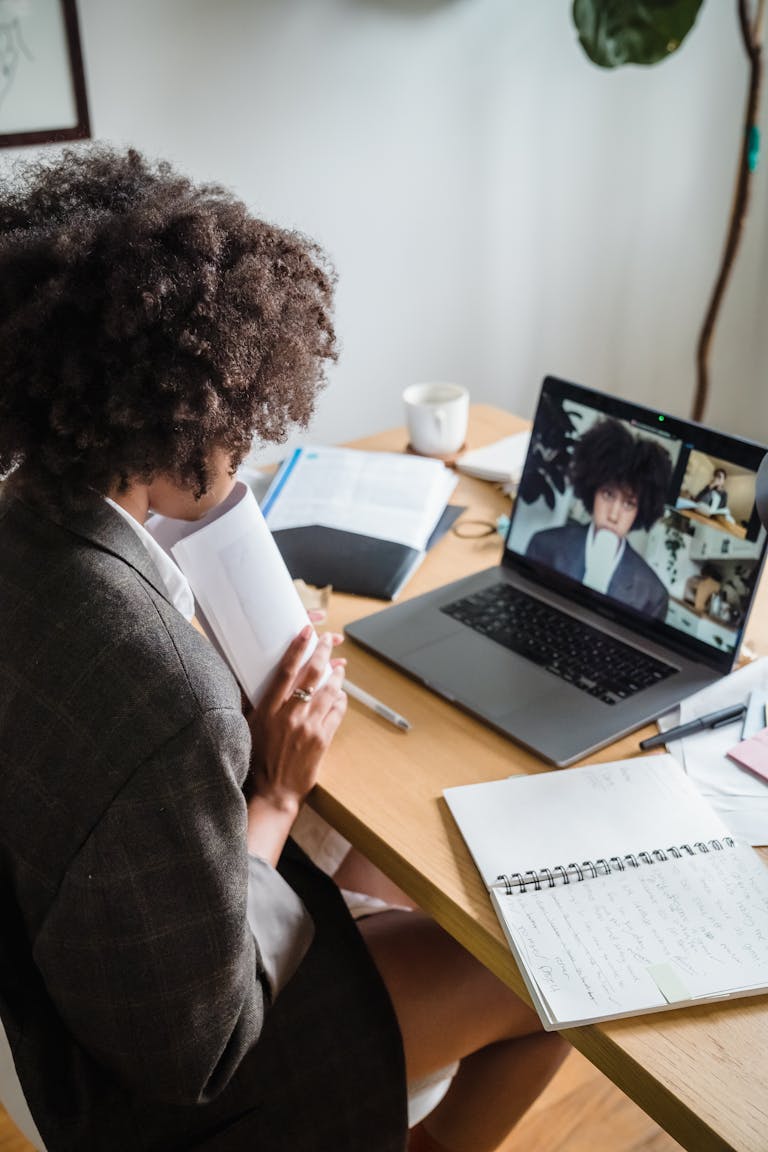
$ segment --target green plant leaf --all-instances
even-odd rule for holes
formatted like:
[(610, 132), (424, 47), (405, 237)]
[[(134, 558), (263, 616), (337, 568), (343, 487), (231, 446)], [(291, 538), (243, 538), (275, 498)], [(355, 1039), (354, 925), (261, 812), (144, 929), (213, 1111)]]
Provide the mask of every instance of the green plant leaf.
[(695, 23), (702, 0), (573, 0), (573, 18), (583, 50), (595, 64), (605, 68), (613, 68), (628, 64), (650, 65), (659, 62), (675, 52)]

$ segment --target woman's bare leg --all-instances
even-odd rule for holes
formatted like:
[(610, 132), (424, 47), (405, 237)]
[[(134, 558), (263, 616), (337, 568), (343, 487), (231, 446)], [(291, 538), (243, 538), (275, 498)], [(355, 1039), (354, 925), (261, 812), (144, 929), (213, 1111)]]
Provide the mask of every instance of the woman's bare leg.
[(390, 911), (361, 920), (359, 927), (389, 991), (402, 1032), (408, 1079), (417, 1080), (459, 1059), (462, 1065), (445, 1098), (422, 1124), (427, 1141), (421, 1146), (455, 1152), (493, 1152), (551, 1079), (569, 1048), (556, 1033), (545, 1033), (536, 1014), (436, 924), (422, 913)]
[(354, 892), (365, 893), (397, 906), (416, 908), (416, 903), (366, 857), (353, 847), (349, 851), (334, 874), (333, 879), (339, 887)]

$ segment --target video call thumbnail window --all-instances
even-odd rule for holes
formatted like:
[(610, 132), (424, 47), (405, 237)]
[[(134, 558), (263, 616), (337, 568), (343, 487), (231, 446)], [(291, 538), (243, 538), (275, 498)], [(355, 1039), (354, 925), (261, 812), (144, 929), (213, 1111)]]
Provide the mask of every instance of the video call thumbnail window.
[(661, 622), (723, 652), (736, 648), (758, 570), (764, 535), (755, 511), (755, 473), (698, 450), (660, 428), (614, 418), (581, 402), (550, 397), (539, 411), (507, 543), (513, 551), (633, 610), (647, 619)]

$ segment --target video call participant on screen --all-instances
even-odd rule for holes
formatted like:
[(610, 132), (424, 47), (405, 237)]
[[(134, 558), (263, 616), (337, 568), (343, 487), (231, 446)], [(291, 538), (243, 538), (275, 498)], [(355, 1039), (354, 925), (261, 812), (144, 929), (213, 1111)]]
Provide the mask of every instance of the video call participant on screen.
[(625, 539), (633, 529), (648, 529), (661, 517), (672, 470), (671, 459), (662, 446), (647, 439), (635, 438), (624, 425), (614, 419), (605, 419), (594, 425), (576, 442), (571, 463), (570, 477), (574, 492), (591, 516), (589, 525), (574, 522), (536, 533), (529, 542), (527, 556), (552, 568), (653, 618), (663, 619), (667, 613), (668, 593), (658, 576)]
[(725, 490), (726, 472), (724, 468), (715, 468), (711, 481), (696, 495), (695, 500), (699, 503), (704, 503), (717, 510), (726, 508), (728, 498)]
[(723, 513), (727, 520), (733, 522), (733, 517), (728, 507), (728, 494), (725, 488), (727, 474), (724, 468), (719, 467), (714, 470), (712, 478), (709, 483), (695, 496), (696, 503), (707, 505), (712, 512)]

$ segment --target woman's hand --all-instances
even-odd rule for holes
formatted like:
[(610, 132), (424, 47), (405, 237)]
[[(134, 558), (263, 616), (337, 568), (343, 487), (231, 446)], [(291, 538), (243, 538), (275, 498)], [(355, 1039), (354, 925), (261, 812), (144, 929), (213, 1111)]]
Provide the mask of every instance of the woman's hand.
[[(248, 848), (251, 853), (276, 862), (303, 799), (315, 784), (322, 759), (346, 711), (346, 696), (342, 689), (345, 661), (331, 658), (332, 647), (341, 641), (340, 636), (328, 632), (321, 636), (310, 659), (303, 665), (302, 660), (312, 629), (308, 625), (290, 645), (259, 705), (246, 716), (253, 738), (252, 779), (248, 811)], [(320, 685), (329, 661), (332, 670), (324, 685)]]

